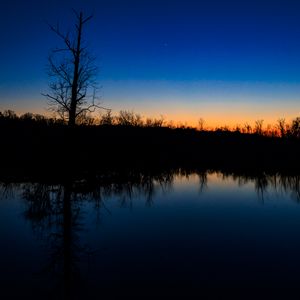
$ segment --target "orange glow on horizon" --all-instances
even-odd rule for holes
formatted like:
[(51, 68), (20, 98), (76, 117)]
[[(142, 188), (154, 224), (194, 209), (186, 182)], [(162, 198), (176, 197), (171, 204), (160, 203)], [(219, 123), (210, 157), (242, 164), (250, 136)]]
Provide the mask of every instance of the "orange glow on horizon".
[[(198, 127), (200, 118), (204, 120), (204, 128), (211, 129), (227, 126), (234, 129), (238, 124), (241, 128), (246, 124), (254, 126), (256, 120), (264, 120), (263, 127), (265, 128), (269, 125), (274, 126), (279, 118), (285, 118), (288, 123), (293, 119), (300, 115), (299, 111), (299, 107), (296, 103), (293, 105), (285, 104), (281, 102), (274, 103), (257, 103), (253, 104), (249, 102), (241, 103), (230, 103), (226, 102), (212, 103), (185, 103), (176, 101), (167, 103), (163, 102), (160, 104), (149, 102), (139, 103), (123, 103), (122, 106), (118, 103), (114, 102), (109, 106), (112, 110), (113, 115), (117, 115), (120, 110), (125, 110), (132, 111), (141, 115), (144, 119), (149, 118), (159, 118), (163, 117), (165, 124), (173, 123), (174, 126), (181, 125), (194, 127)], [(34, 103), (27, 102), (26, 108), (19, 105), (11, 105), (7, 107), (0, 107), (0, 111), (7, 109), (13, 110), (18, 114), (22, 114), (28, 112), (38, 113), (49, 117), (54, 114), (47, 110), (47, 106), (44, 101), (38, 106)], [(99, 117), (100, 113), (95, 115), (95, 118)]]
[[(249, 105), (245, 104), (238, 106), (222, 104), (218, 107), (215, 105), (208, 106), (203, 108), (196, 109), (188, 108), (190, 109), (182, 108), (181, 110), (177, 108), (170, 108), (168, 113), (157, 115), (153, 112), (146, 111), (140, 115), (145, 116), (156, 117), (163, 116), (166, 122), (167, 123), (171, 121), (176, 125), (178, 124), (190, 126), (198, 128), (200, 119), (204, 120), (204, 128), (210, 129), (227, 126), (234, 129), (237, 125), (242, 127), (246, 124), (253, 126), (255, 125), (255, 121), (259, 120), (263, 120), (263, 127), (267, 127), (269, 125), (275, 125), (280, 118), (285, 118), (286, 122), (290, 122), (295, 118), (300, 115), (299, 110), (294, 107), (283, 108), (280, 104), (276, 107), (273, 103), (271, 107), (261, 107), (253, 105)], [(167, 109), (164, 110), (167, 112)]]

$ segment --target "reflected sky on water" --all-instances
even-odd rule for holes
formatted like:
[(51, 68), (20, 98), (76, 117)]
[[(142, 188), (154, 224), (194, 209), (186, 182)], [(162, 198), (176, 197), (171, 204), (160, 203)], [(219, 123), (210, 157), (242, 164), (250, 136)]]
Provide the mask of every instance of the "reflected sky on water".
[(185, 291), (200, 292), (207, 288), (264, 288), (268, 289), (281, 288), (297, 289), (300, 276), (300, 229), (299, 176), (266, 175), (250, 176), (227, 175), (213, 172), (194, 173), (180, 172), (155, 175), (138, 174), (120, 179), (101, 180), (92, 184), (85, 180), (52, 185), (39, 183), (1, 184), (0, 217), (0, 261), (1, 265), (0, 276), (2, 293), (18, 299), (21, 295), (30, 299), (73, 299), (92, 298), (95, 293), (105, 295), (105, 299), (125, 291), (130, 294), (138, 290), (147, 291), (168, 291), (174, 293)]

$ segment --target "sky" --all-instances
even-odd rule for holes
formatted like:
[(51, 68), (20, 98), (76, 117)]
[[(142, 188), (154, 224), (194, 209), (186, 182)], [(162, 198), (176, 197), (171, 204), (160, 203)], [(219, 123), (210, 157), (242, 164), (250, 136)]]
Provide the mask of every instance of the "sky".
[(146, 117), (163, 117), (167, 120), (195, 125), (199, 118), (203, 118), (206, 124), (212, 126), (251, 123), (261, 118), (266, 123), (275, 123), (278, 118), (292, 119), (300, 115), (300, 1), (269, 1), (259, 0), (231, 1), (211, 0), (207, 1), (131, 0), (84, 0), (71, 1), (45, 0), (2, 0), (0, 8), (0, 110), (12, 109), (21, 114), (28, 111), (47, 114), (47, 101), (41, 94), (48, 91), (47, 58), (52, 49), (61, 45), (61, 41), (49, 29), (47, 23), (58, 24), (66, 31), (73, 27), (74, 15), (71, 9), (81, 10), (88, 15), (93, 13), (93, 18), (86, 27), (84, 37), (92, 54), (97, 58), (99, 93), (103, 106), (110, 108), (116, 113), (121, 110), (132, 110)]

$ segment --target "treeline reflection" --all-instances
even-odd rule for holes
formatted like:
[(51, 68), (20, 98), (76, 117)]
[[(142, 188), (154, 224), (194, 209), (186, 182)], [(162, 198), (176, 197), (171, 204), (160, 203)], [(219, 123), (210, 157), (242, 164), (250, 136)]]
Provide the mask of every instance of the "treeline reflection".
[(254, 175), (244, 174), (243, 175), (232, 173), (224, 173), (224, 172), (220, 174), (225, 181), (231, 179), (235, 182), (237, 182), (238, 186), (242, 186), (253, 182), (256, 193), (259, 199), (263, 199), (268, 190), (271, 190), (276, 193), (281, 194), (290, 194), (292, 199), (297, 200), (295, 201), (300, 202), (300, 175), (292, 175), (282, 174), (278, 173), (272, 174), (263, 173)]
[(23, 182), (17, 183), (1, 182), (1, 197), (9, 198), (17, 194), (25, 201), (24, 217), (29, 220), (35, 235), (46, 247), (48, 255), (48, 260), (42, 268), (42, 273), (48, 278), (47, 282), (53, 282), (56, 295), (60, 295), (58, 299), (76, 299), (82, 297), (89, 299), (87, 286), (83, 282), (82, 273), (79, 266), (84, 262), (88, 264), (91, 257), (100, 253), (90, 245), (82, 244), (80, 234), (85, 228), (85, 219), (82, 213), (84, 205), (88, 202), (93, 205), (96, 212), (104, 211), (110, 213), (106, 203), (113, 198), (118, 200), (121, 206), (131, 206), (135, 200), (141, 200), (150, 206), (154, 203), (157, 195), (162, 192), (167, 193), (176, 189), (176, 184), (182, 179), (192, 180), (198, 184), (201, 193), (205, 193), (213, 184), (214, 177), (220, 179), (226, 183), (241, 186), (249, 184), (254, 187), (259, 199), (263, 199), (269, 189), (277, 193), (291, 194), (291, 198), (300, 203), (300, 175), (270, 174), (265, 173), (255, 174), (241, 174), (229, 172), (217, 172), (213, 170), (188, 170), (179, 169), (175, 170), (153, 173), (137, 172), (104, 174), (75, 180), (68, 180), (61, 183), (51, 182)]
[(270, 189), (274, 192), (280, 194), (290, 194), (293, 200), (300, 201), (300, 175), (294, 174), (267, 173), (249, 174), (211, 170), (195, 170), (177, 169), (166, 172), (152, 173), (135, 172), (122, 174), (118, 173), (106, 174), (74, 180), (70, 180), (60, 183), (38, 182), (0, 182), (1, 197), (12, 197), (15, 192), (21, 191), (21, 196), (28, 204), (27, 216), (31, 219), (38, 221), (49, 215), (56, 215), (59, 211), (62, 202), (66, 194), (70, 194), (70, 201), (80, 204), (87, 201), (95, 203), (95, 208), (99, 208), (103, 205), (105, 200), (113, 197), (118, 199), (121, 205), (126, 206), (131, 204), (131, 199), (140, 197), (144, 199), (147, 205), (151, 205), (156, 194), (161, 191), (166, 192), (173, 190), (176, 179), (184, 178), (188, 179), (198, 177), (199, 191), (204, 193), (210, 183), (213, 185), (214, 175), (223, 181), (228, 181), (229, 184), (236, 184), (240, 187), (249, 184), (253, 185), (258, 197), (261, 198)]

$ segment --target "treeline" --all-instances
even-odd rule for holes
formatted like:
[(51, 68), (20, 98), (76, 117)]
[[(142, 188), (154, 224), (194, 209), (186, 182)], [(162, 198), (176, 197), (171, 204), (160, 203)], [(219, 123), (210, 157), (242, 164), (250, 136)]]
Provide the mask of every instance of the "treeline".
[[(291, 122), (287, 122), (284, 118), (278, 119), (276, 124), (264, 126), (264, 120), (256, 120), (253, 125), (246, 123), (243, 125), (237, 125), (232, 127), (226, 126), (218, 126), (214, 128), (206, 126), (205, 121), (201, 118), (199, 119), (197, 127), (193, 127), (186, 124), (177, 123), (177, 124), (171, 121), (166, 121), (163, 117), (157, 118), (144, 118), (139, 114), (132, 111), (121, 110), (117, 115), (113, 115), (109, 109), (107, 112), (99, 116), (98, 118), (86, 113), (78, 117), (77, 122), (77, 126), (109, 126), (148, 127), (157, 128), (162, 127), (172, 129), (185, 129), (210, 132), (231, 132), (247, 134), (253, 134), (271, 137), (294, 138), (300, 138), (300, 117), (295, 118)], [(18, 123), (44, 125), (48, 126), (55, 125), (62, 126), (67, 125), (67, 120), (61, 119), (62, 118), (49, 117), (39, 114), (30, 113), (28, 112), (18, 116), (13, 110), (6, 110), (2, 112), (0, 110), (0, 124)]]
[[(133, 112), (124, 110), (120, 111), (118, 115), (113, 116), (109, 109), (105, 114), (103, 114), (98, 118), (94, 117), (90, 114), (86, 113), (81, 115), (77, 117), (77, 125), (82, 126), (111, 126), (115, 125), (120, 126), (148, 127), (175, 127), (171, 123), (167, 124), (163, 118), (158, 119), (154, 118), (148, 118), (144, 119), (141, 115)], [(5, 122), (18, 122), (43, 124), (52, 125), (67, 125), (67, 120), (61, 119), (63, 118), (48, 117), (40, 114), (36, 114), (28, 112), (21, 115), (17, 115), (14, 111), (10, 110), (6, 110), (2, 112), (0, 110), (0, 121)]]
[(69, 127), (59, 120), (44, 118), (7, 116), (3, 113), (0, 119), (0, 127), (1, 145), (0, 149), (1, 161), (0, 173), (15, 177), (16, 173), (26, 176), (30, 173), (44, 175), (57, 173), (61, 176), (66, 177), (77, 173), (120, 172), (130, 173), (134, 170), (144, 169), (169, 168), (176, 169), (201, 167), (207, 169), (230, 169), (241, 172), (289, 172), (300, 173), (300, 138), (293, 138), (267, 137), (261, 134), (250, 134), (233, 131), (216, 130), (216, 131), (198, 130), (191, 128), (171, 128), (161, 125), (152, 126), (125, 124), (109, 124)]

